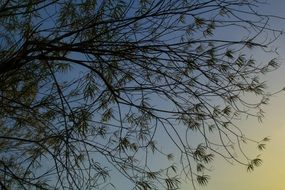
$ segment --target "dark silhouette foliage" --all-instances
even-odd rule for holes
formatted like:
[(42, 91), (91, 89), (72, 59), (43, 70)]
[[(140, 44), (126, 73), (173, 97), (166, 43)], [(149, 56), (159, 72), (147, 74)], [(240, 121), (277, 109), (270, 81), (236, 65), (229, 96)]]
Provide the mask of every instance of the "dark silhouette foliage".
[[(258, 63), (249, 55), (252, 48), (264, 50), (280, 35), (280, 31), (270, 26), (270, 19), (275, 17), (259, 13), (256, 0), (180, 0), (129, 0), (1, 0), (0, 5), (0, 166), (0, 189), (115, 189), (112, 179), (120, 175), (134, 189), (178, 189), (181, 182), (185, 177), (192, 181), (194, 190), (196, 184), (206, 185), (210, 177), (208, 168), (215, 156), (223, 156), (226, 161), (240, 163), (250, 171), (261, 164), (260, 158), (250, 158), (243, 150), (244, 142), (255, 143), (262, 151), (268, 138), (258, 141), (250, 140), (236, 125), (235, 120), (250, 116), (261, 119), (263, 115), (262, 106), (268, 102), (269, 95), (264, 91), (265, 83), (259, 79), (260, 76), (277, 68), (278, 64), (275, 59), (263, 64)], [(246, 97), (255, 95), (254, 103)], [(235, 36), (224, 31), (237, 32)], [(154, 158), (160, 159), (159, 163), (155, 162)]]

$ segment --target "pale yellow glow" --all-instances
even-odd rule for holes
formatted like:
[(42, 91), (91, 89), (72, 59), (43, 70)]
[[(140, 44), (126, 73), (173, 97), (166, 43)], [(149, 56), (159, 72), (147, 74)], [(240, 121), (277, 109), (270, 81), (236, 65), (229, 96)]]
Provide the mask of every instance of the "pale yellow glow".
[[(233, 165), (228, 164), (224, 160), (217, 158), (214, 164), (210, 182), (206, 187), (198, 187), (198, 189), (209, 190), (281, 190), (285, 190), (285, 92), (274, 97), (271, 102), (270, 105), (265, 108), (266, 116), (263, 122), (259, 123), (254, 120), (241, 121), (241, 127), (247, 135), (257, 139), (261, 139), (266, 136), (270, 136), (271, 141), (267, 144), (266, 151), (260, 152), (262, 156), (263, 164), (252, 172), (247, 172), (245, 167), (243, 167), (237, 164)], [(246, 150), (253, 154), (260, 154), (256, 147)], [(190, 183), (183, 185), (182, 190), (193, 189)]]

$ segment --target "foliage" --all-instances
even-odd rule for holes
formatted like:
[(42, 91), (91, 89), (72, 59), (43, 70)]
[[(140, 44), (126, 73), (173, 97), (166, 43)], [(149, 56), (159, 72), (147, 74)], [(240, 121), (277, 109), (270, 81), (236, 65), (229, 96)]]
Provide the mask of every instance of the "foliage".
[[(250, 171), (261, 164), (260, 158), (249, 158), (243, 150), (243, 142), (255, 142), (259, 150), (264, 150), (267, 138), (261, 141), (254, 141), (246, 137), (235, 124), (235, 120), (248, 116), (263, 118), (262, 106), (268, 102), (269, 95), (264, 91), (266, 84), (261, 80), (259, 76), (275, 69), (278, 65), (275, 59), (266, 64), (258, 64), (248, 53), (252, 48), (266, 49), (279, 35), (279, 31), (269, 25), (271, 17), (257, 12), (256, 7), (259, 3), (254, 0), (211, 1), (133, 0), (5, 0), (0, 2), (0, 89), (0, 189), (105, 189), (116, 188), (111, 179), (120, 174), (135, 189), (178, 189), (183, 176), (192, 181), (194, 189), (196, 184), (206, 185), (209, 179), (208, 167), (215, 155), (223, 156), (227, 161), (240, 163)], [(230, 35), (222, 37), (229, 30), (245, 34), (238, 39)], [(153, 158), (169, 160), (155, 165)], [(245, 97), (249, 95), (257, 95), (254, 103)], [(261, 39), (267, 35), (274, 38)]]

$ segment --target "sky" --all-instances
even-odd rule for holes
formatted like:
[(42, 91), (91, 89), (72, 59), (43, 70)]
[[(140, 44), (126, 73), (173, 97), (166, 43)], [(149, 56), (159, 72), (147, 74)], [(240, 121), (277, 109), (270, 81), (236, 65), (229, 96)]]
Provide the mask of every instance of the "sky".
[[(265, 117), (262, 123), (260, 123), (255, 119), (248, 118), (250, 119), (238, 121), (237, 125), (241, 128), (246, 135), (254, 139), (262, 139), (267, 136), (271, 139), (269, 143), (267, 143), (266, 150), (260, 153), (255, 146), (248, 146), (244, 148), (249, 154), (254, 155), (260, 154), (263, 161), (263, 164), (252, 172), (247, 172), (246, 167), (236, 164), (232, 165), (217, 156), (211, 167), (212, 172), (208, 173), (211, 177), (207, 186), (197, 186), (197, 190), (281, 190), (285, 189), (284, 177), (285, 175), (285, 163), (284, 159), (285, 155), (285, 140), (283, 140), (285, 136), (285, 92), (277, 94), (272, 97), (269, 105), (264, 108), (265, 112)], [(285, 87), (285, 34), (273, 45), (278, 47), (278, 55), (276, 55), (279, 59), (281, 66), (278, 70), (264, 77), (268, 82), (268, 91), (277, 91)], [(269, 4), (262, 7), (260, 10), (268, 13), (285, 17), (284, 8), (285, 10), (285, 0), (268, 0)], [(253, 56), (257, 62), (265, 62), (271, 59), (268, 55), (261, 52), (253, 52)], [(117, 189), (127, 189), (128, 184), (120, 178), (112, 179), (113, 181), (118, 184)], [(193, 190), (191, 182), (184, 181), (181, 187), (181, 190)], [(285, 18), (283, 21), (276, 20), (271, 24), (277, 25), (285, 30)], [(232, 39), (237, 31), (226, 34)], [(154, 161), (155, 164), (162, 162), (161, 160)]]
[[(285, 133), (285, 119), (284, 115), (285, 111), (285, 92), (271, 99), (270, 105), (265, 108), (266, 113), (264, 121), (260, 123), (254, 120), (245, 120), (239, 125), (248, 136), (258, 139), (261, 139), (266, 136), (269, 136), (271, 140), (267, 143), (266, 150), (260, 153), (263, 161), (263, 164), (252, 172), (247, 172), (245, 167), (238, 165), (239, 164), (232, 165), (217, 157), (212, 168), (211, 178), (207, 186), (197, 189), (210, 190), (222, 190), (226, 189), (237, 190), (249, 190), (247, 189), (256, 190), (284, 190), (285, 188), (284, 178), (285, 174), (285, 164), (284, 160), (285, 154), (285, 143), (284, 139)], [(247, 151), (258, 154), (260, 152), (254, 147), (247, 147)], [(192, 189), (191, 184), (186, 182), (181, 189)], [(281, 78), (284, 82), (285, 77)], [(285, 67), (283, 66), (282, 70), (284, 71)]]
[[(285, 92), (277, 94), (272, 97), (269, 105), (264, 108), (265, 112), (265, 117), (262, 123), (260, 123), (255, 119), (250, 118), (246, 120), (238, 121), (237, 125), (241, 128), (246, 135), (255, 139), (262, 139), (267, 136), (271, 139), (269, 143), (267, 143), (266, 150), (260, 153), (255, 146), (247, 146), (245, 149), (249, 154), (256, 155), (261, 153), (263, 164), (252, 172), (247, 172), (246, 167), (236, 164), (232, 165), (226, 162), (221, 158), (217, 157), (213, 163), (209, 174), (211, 178), (207, 186), (201, 187), (197, 185), (197, 190), (281, 190), (285, 189), (284, 177), (285, 175), (285, 163), (284, 159), (285, 155)], [(278, 47), (278, 57), (282, 67), (263, 78), (268, 81), (268, 91), (277, 91), (285, 87), (285, 34), (273, 45)], [(265, 12), (285, 17), (285, 0), (268, 0), (269, 4), (263, 8)], [(253, 52), (253, 55), (257, 62), (262, 62), (270, 60), (271, 57), (261, 52)], [(184, 181), (180, 190), (193, 190), (191, 182), (186, 182)], [(285, 29), (285, 18), (283, 21), (277, 20), (273, 23)], [(114, 180), (119, 184), (122, 183), (122, 179), (119, 178)], [(122, 188), (117, 189), (129, 189), (122, 187), (127, 184), (121, 184)], [(162, 160), (156, 160), (159, 162)]]
[[(265, 117), (261, 124), (257, 119), (251, 118), (239, 121), (236, 123), (249, 138), (260, 140), (266, 137), (270, 137), (270, 142), (268, 142), (264, 151), (260, 152), (256, 146), (246, 146), (245, 149), (250, 155), (256, 155), (261, 154), (261, 158), (263, 162), (260, 167), (255, 168), (253, 172), (247, 172), (247, 168), (238, 164), (232, 165), (226, 162), (221, 157), (216, 156), (212, 164), (210, 175), (209, 183), (205, 186), (196, 186), (198, 190), (281, 190), (285, 189), (284, 177), (285, 175), (285, 139), (285, 91), (272, 96), (268, 106), (264, 107)], [(281, 65), (279, 69), (265, 76), (264, 80), (268, 81), (268, 91), (275, 92), (285, 87), (285, 34), (273, 45), (278, 48), (278, 54), (273, 55), (273, 57), (277, 57)], [(261, 7), (261, 12), (285, 17), (285, 0), (268, 0), (269, 4)], [(265, 62), (270, 60), (269, 54), (255, 51), (251, 53), (257, 62)], [(120, 178), (114, 179), (118, 189), (127, 189), (128, 184)], [(183, 181), (181, 188), (181, 190), (194, 190), (190, 181)], [(274, 20), (272, 25), (276, 25), (285, 30), (285, 19), (283, 20)], [(162, 160), (154, 160), (155, 164), (163, 162)], [(229, 33), (228, 35), (233, 35), (233, 33)], [(234, 36), (228, 36), (232, 38)]]
[[(273, 96), (269, 104), (264, 109), (265, 113), (265, 117), (262, 123), (259, 122), (255, 119), (249, 119), (238, 122), (238, 126), (250, 137), (254, 139), (261, 139), (268, 136), (271, 140), (267, 145), (265, 151), (261, 152), (261, 157), (264, 163), (259, 167), (255, 168), (254, 172), (247, 172), (246, 168), (237, 164), (233, 165), (229, 164), (217, 156), (212, 166), (211, 178), (207, 186), (197, 188), (200, 190), (242, 190), (284, 190), (285, 188), (284, 178), (285, 174), (285, 137), (285, 91)], [(264, 79), (268, 81), (268, 90), (276, 91), (285, 87), (285, 37), (284, 35), (274, 44), (278, 49), (278, 53), (277, 57), (281, 65), (278, 70), (264, 77)], [(272, 0), (263, 8), (266, 12), (285, 17), (285, 0)], [(257, 61), (261, 62), (269, 59), (267, 56), (257, 51), (257, 54), (253, 54)], [(247, 146), (245, 150), (253, 154), (260, 154), (256, 147)], [(190, 182), (185, 182), (181, 189), (183, 190), (192, 189), (192, 186)], [(285, 21), (278, 20), (273, 22), (285, 30)]]
[[(255, 119), (250, 118), (246, 120), (238, 121), (237, 125), (242, 129), (245, 134), (253, 139), (262, 139), (267, 136), (271, 139), (269, 143), (267, 143), (266, 150), (260, 153), (255, 146), (246, 146), (245, 149), (250, 155), (255, 155), (260, 154), (263, 161), (263, 164), (252, 172), (247, 172), (246, 167), (236, 164), (232, 165), (226, 162), (220, 157), (216, 156), (211, 168), (212, 172), (206, 174), (209, 174), (211, 178), (207, 186), (196, 186), (198, 190), (281, 190), (285, 189), (284, 177), (285, 175), (285, 163), (284, 159), (285, 155), (285, 140), (283, 140), (285, 136), (285, 92), (277, 94), (272, 97), (269, 105), (264, 108), (265, 112), (265, 117), (262, 123), (260, 123)], [(278, 70), (264, 77), (264, 80), (268, 80), (268, 91), (277, 91), (285, 87), (285, 34), (273, 45), (278, 47), (278, 55), (276, 55), (279, 59), (281, 66)], [(285, 10), (285, 0), (268, 0), (269, 4), (262, 7), (261, 12), (264, 12), (285, 17), (284, 8)], [(253, 52), (253, 56), (257, 62), (265, 62), (271, 59), (268, 55), (261, 52)], [(117, 189), (127, 189), (128, 184), (121, 177), (116, 179), (112, 179), (117, 185)], [(181, 187), (181, 190), (193, 190), (191, 182), (184, 181)], [(283, 21), (277, 20), (273, 21), (272, 25), (277, 25), (285, 30), (285, 18)], [(230, 33), (221, 35), (228, 35), (230, 39), (239, 36), (234, 36), (237, 31), (231, 31)], [(162, 162), (162, 160), (154, 160), (155, 164)]]

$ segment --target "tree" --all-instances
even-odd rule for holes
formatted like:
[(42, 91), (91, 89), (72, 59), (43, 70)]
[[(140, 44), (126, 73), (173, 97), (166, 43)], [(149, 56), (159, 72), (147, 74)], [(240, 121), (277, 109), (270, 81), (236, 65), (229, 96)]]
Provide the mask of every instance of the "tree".
[[(183, 176), (192, 181), (194, 190), (196, 184), (205, 185), (209, 179), (208, 164), (214, 159), (214, 155), (222, 156), (225, 160), (245, 165), (249, 171), (261, 164), (260, 158), (250, 158), (243, 150), (243, 142), (256, 143), (260, 150), (264, 149), (268, 137), (260, 141), (250, 140), (238, 127), (235, 121), (246, 116), (263, 118), (262, 106), (268, 102), (270, 96), (264, 91), (265, 82), (259, 80), (259, 76), (275, 69), (279, 66), (274, 58), (267, 64), (258, 64), (248, 53), (252, 48), (268, 50), (269, 46), (282, 32), (271, 26), (269, 20), (276, 17), (259, 13), (257, 6), (260, 2), (253, 0), (210, 0), (202, 1), (142, 0), (138, 1), (110, 0), (5, 0), (0, 2), (0, 36), (1, 41), (0, 82), (1, 102), (0, 113), (0, 184), (2, 189), (110, 189), (115, 187), (112, 183), (112, 178), (119, 173), (135, 189), (177, 189)], [(169, 160), (168, 165), (159, 169), (150, 161), (156, 157)], [(235, 30), (245, 34), (237, 37), (221, 37), (226, 30)], [(255, 95), (254, 103), (245, 97), (249, 95)], [(166, 148), (159, 148), (167, 141)]]

